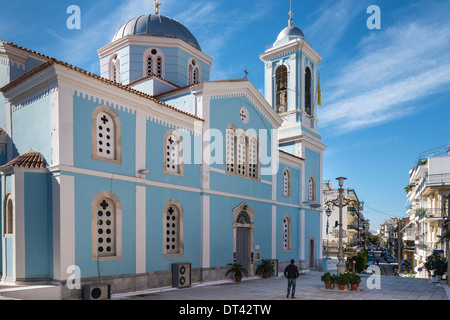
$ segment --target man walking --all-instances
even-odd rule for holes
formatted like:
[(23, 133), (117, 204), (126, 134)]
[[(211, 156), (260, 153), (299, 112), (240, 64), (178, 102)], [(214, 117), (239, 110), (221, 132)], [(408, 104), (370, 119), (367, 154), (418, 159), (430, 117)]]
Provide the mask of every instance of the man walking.
[(286, 267), (284, 271), (284, 275), (288, 280), (287, 293), (286, 298), (288, 298), (290, 294), (292, 287), (292, 291), (291, 298), (293, 299), (295, 298), (296, 280), (299, 276), (299, 272), (297, 267), (295, 264), (295, 260), (291, 259), (291, 264)]

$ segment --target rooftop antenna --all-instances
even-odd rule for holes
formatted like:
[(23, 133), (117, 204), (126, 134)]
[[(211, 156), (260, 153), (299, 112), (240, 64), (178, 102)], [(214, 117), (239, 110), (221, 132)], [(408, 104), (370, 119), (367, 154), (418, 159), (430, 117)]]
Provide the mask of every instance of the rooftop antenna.
[(249, 74), (247, 70), (247, 69), (246, 67), (244, 71), (245, 77), (246, 79), (248, 75)]

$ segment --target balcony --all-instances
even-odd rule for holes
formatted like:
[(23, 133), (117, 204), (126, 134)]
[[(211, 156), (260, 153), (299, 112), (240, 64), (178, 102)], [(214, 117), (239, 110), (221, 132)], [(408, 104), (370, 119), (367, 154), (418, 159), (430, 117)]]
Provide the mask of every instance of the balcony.
[(426, 175), (422, 178), (413, 190), (411, 194), (411, 195), (408, 192), (408, 196), (410, 195), (410, 199), (414, 198), (421, 194), (427, 187), (449, 186), (450, 186), (450, 173), (445, 173), (443, 174), (432, 174)]

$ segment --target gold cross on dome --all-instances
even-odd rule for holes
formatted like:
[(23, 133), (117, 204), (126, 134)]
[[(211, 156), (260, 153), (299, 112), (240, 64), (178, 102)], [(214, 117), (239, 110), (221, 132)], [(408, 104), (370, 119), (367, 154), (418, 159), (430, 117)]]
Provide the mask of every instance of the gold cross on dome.
[(293, 15), (293, 12), (290, 10), (288, 14), (289, 14), (290, 17), (289, 22), (289, 26), (292, 26), (293, 24), (293, 17), (292, 19)]
[(154, 6), (155, 10), (155, 14), (159, 15), (160, 11), (160, 7), (163, 5), (157, 0), (155, 0), (154, 4), (151, 6)]

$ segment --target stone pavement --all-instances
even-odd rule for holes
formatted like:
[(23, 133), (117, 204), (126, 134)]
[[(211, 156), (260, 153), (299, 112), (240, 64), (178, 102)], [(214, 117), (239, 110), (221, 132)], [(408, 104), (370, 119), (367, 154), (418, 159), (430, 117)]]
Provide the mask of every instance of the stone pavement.
[[(428, 279), (421, 279), (392, 276), (379, 276), (379, 289), (369, 289), (367, 283), (377, 284), (367, 276), (363, 276), (358, 292), (347, 291), (343, 292), (336, 290), (326, 290), (319, 277), (325, 272), (309, 271), (302, 274), (297, 281), (296, 300), (449, 300), (450, 294), (448, 285), (434, 284)], [(258, 278), (248, 278), (239, 283), (229, 280), (200, 284), (195, 284), (189, 288), (178, 289), (174, 288), (163, 288), (129, 294), (117, 294), (112, 296), (112, 300), (233, 300), (237, 301), (244, 300), (286, 300), (287, 281), (280, 272), (280, 276), (266, 279)]]

